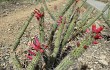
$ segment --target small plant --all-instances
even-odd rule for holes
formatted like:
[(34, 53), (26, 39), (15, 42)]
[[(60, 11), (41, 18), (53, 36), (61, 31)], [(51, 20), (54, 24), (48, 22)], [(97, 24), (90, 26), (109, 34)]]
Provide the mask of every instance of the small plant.
[[(69, 0), (64, 9), (60, 11), (56, 18), (50, 11), (47, 6), (45, 0), (42, 0), (38, 2), (44, 5), (39, 9), (41, 10), (35, 9), (28, 21), (23, 28), (13, 47), (13, 53), (10, 55), (13, 55), (13, 58), (14, 59), (13, 63), (16, 67), (16, 68), (21, 70), (22, 68), (22, 66), (17, 58), (14, 57), (16, 56), (15, 52), (17, 47), (24, 32), (27, 27), (34, 16), (39, 23), (39, 36), (35, 36), (32, 41), (32, 42), (28, 45), (32, 47), (28, 50), (27, 50), (28, 52), (26, 56), (29, 60), (31, 60), (28, 64), (26, 70), (33, 70), (36, 68), (37, 68), (36, 70), (44, 69), (47, 70), (51, 69), (56, 70), (67, 70), (74, 62), (74, 60), (81, 56), (82, 53), (89, 48), (91, 44), (96, 44), (100, 43), (97, 41), (102, 38), (101, 33), (104, 27), (101, 26), (97, 27), (96, 28), (96, 24), (93, 24), (108, 8), (109, 6), (109, 4), (107, 4), (103, 11), (96, 15), (94, 18), (91, 16), (89, 15), (93, 14), (94, 8), (90, 6), (87, 8), (86, 12), (82, 14), (80, 10), (81, 10), (84, 5), (86, 4), (86, 0)], [(45, 39), (45, 35), (44, 28), (45, 30), (44, 24), (44, 20), (45, 16), (44, 9), (45, 8), (48, 13), (55, 23), (53, 23), (50, 31), (52, 32), (50, 34), (47, 41)], [(70, 42), (72, 41), (76, 42), (76, 47), (74, 43), (74, 46), (68, 46), (66, 45)], [(69, 12), (70, 15), (66, 14), (67, 11), (71, 11), (69, 10), (72, 9), (72, 12)], [(77, 40), (77, 41), (75, 40), (76, 38)], [(65, 14), (66, 16), (63, 15)], [(44, 8), (42, 7), (44, 6)], [(77, 38), (78, 36), (78, 40)], [(80, 15), (81, 14), (83, 15)], [(80, 18), (81, 17), (83, 18)], [(90, 18), (92, 19), (89, 19)], [(92, 28), (91, 26), (92, 25)], [(80, 38), (82, 39), (79, 39)]]

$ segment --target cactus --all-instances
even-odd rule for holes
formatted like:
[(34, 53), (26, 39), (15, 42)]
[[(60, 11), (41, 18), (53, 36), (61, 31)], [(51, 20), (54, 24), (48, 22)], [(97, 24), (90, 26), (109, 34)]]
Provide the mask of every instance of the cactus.
[[(40, 36), (40, 42), (44, 43), (45, 42), (45, 38), (44, 27), (44, 18), (43, 16), (39, 22), (39, 26)], [(42, 14), (43, 12), (44, 14), (44, 8), (42, 6), (40, 10)]]
[(34, 13), (32, 13), (27, 22), (26, 21), (22, 29), (18, 35), (18, 36), (14, 44), (12, 49), (14, 50), (12, 51), (15, 51), (20, 41), (20, 39), (23, 35), (26, 29), (34, 16)]
[[(65, 45), (72, 40), (73, 36), (75, 39), (79, 33), (81, 33), (83, 34), (86, 30), (88, 28), (101, 16), (102, 16), (105, 11), (110, 7), (110, 6), (109, 2), (104, 9), (95, 16), (95, 18), (89, 20), (90, 15), (94, 9), (93, 7), (89, 5), (86, 12), (83, 14), (82, 19), (79, 19), (80, 14), (81, 13), (77, 11), (79, 10), (80, 12), (81, 7), (85, 5), (86, 3), (87, 5), (86, 0), (83, 0), (79, 2), (75, 0), (69, 0), (64, 9), (61, 10), (60, 13), (58, 13), (57, 17), (54, 16), (48, 8), (45, 0), (41, 0), (40, 2), (39, 0), (35, 2), (38, 3), (40, 3), (44, 6), (41, 6), (40, 10), (36, 9), (32, 14), (29, 19), (24, 26), (19, 35), (14, 45), (13, 46), (13, 50), (11, 54), (13, 61), (13, 65), (15, 65), (18, 69), (22, 70), (22, 66), (20, 62), (16, 56), (15, 52), (18, 45), (20, 41), (20, 39), (24, 33), (24, 32), (28, 26), (34, 15), (39, 22), (39, 41), (35, 36), (35, 41), (32, 41), (32, 48), (34, 48), (33, 50), (37, 51), (35, 52), (37, 53), (31, 52), (30, 51), (31, 55), (34, 55), (31, 62), (28, 65), (26, 69), (27, 70), (34, 70), (36, 65), (40, 66), (41, 65), (45, 64), (45, 65), (41, 67), (44, 69), (48, 69), (46, 70), (53, 68), (51, 69), (58, 70), (67, 70), (75, 61), (78, 57), (80, 57), (87, 48), (87, 46), (91, 44), (94, 40), (94, 39), (98, 38), (98, 39), (102, 36), (98, 32), (102, 31), (103, 28), (102, 27), (98, 28), (95, 27), (95, 30), (89, 34), (88, 33), (86, 37), (80, 44), (80, 46), (75, 48), (76, 49), (70, 50), (69, 50), (70, 52), (67, 56), (63, 57), (61, 57), (60, 53), (65, 52), (64, 49), (68, 49), (64, 47), (66, 46)], [(54, 24), (52, 24), (52, 28), (51, 33), (48, 40), (49, 41), (45, 41), (44, 22), (44, 11), (45, 9), (53, 20), (54, 22)], [(69, 15), (71, 16), (67, 16), (67, 22), (65, 18), (60, 19), (60, 24), (58, 24), (57, 19), (58, 21), (59, 17), (63, 17), (71, 6), (71, 5), (75, 3), (77, 3), (74, 5), (74, 9), (69, 12)], [(107, 21), (110, 17), (103, 16), (104, 20), (109, 24), (109, 22)], [(69, 23), (66, 25), (68, 25), (67, 28), (64, 29), (66, 23)], [(57, 58), (62, 61), (56, 62), (56, 61)], [(42, 64), (39, 64), (39, 61), (42, 61)], [(53, 53), (49, 53), (47, 56), (48, 51)], [(47, 42), (47, 45), (43, 45), (46, 43), (44, 42)], [(75, 29), (76, 26), (79, 29)], [(50, 50), (51, 47), (54, 50)], [(108, 14), (110, 14), (109, 12)], [(93, 38), (94, 37), (96, 38)], [(57, 57), (58, 56), (60, 57)]]
[(12, 61), (13, 64), (16, 68), (21, 69), (22, 68), (21, 64), (16, 56), (15, 51), (20, 42), (21, 37), (23, 36), (24, 32), (28, 26), (32, 19), (34, 15), (34, 13), (32, 13), (28, 20), (24, 25), (24, 26), (20, 32), (15, 42), (12, 47), (12, 53), (10, 55), (12, 58), (13, 63)]
[(37, 64), (40, 59), (41, 55), (40, 52), (37, 52), (36, 55), (29, 65), (28, 65), (26, 70), (34, 70), (35, 68), (36, 63)]
[(67, 70), (74, 62), (74, 60), (80, 56), (82, 56), (80, 55), (84, 52), (85, 48), (84, 50), (84, 45), (87, 45), (91, 43), (91, 37), (89, 37), (89, 38), (83, 41), (82, 42), (80, 46), (74, 50), (71, 51), (60, 63), (55, 69), (56, 70)]
[(99, 12), (101, 13), (97, 14), (95, 18), (88, 22), (90, 23), (85, 26), (83, 28), (84, 31), (94, 23), (102, 14), (103, 16), (103, 14), (109, 7), (109, 2), (102, 11), (103, 12)]
[(70, 24), (68, 28), (65, 36), (64, 37), (62, 44), (63, 47), (66, 43), (71, 34), (74, 27), (75, 22), (77, 18), (77, 16), (75, 16), (75, 17)]
[(64, 18), (62, 21), (63, 22), (59, 24), (58, 31), (56, 35), (55, 44), (54, 42), (55, 46), (55, 47), (52, 54), (52, 57), (56, 57), (57, 54), (59, 50), (61, 41), (61, 38), (64, 26), (65, 20)]

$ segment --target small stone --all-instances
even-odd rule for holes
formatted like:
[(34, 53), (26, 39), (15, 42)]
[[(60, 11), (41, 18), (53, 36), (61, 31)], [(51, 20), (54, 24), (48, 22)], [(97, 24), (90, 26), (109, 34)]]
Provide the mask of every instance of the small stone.
[(91, 68), (90, 70), (95, 70)]
[(105, 55), (101, 55), (100, 58), (102, 60), (106, 58), (106, 56)]
[(98, 60), (99, 62), (100, 63), (104, 65), (107, 65), (108, 67), (108, 62), (105, 60)]

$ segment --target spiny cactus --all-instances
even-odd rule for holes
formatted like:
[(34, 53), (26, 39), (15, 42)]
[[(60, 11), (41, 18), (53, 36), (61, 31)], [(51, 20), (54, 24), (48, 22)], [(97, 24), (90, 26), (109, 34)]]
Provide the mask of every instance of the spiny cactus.
[[(39, 22), (39, 35), (37, 39), (36, 36), (35, 36), (30, 45), (31, 45), (31, 49), (33, 49), (32, 52), (30, 49), (28, 54), (29, 55), (27, 55), (30, 60), (31, 58), (31, 61), (28, 65), (26, 69), (27, 70), (34, 70), (36, 65), (40, 67), (40, 65), (41, 65), (43, 69), (50, 70), (48, 69), (61, 70), (66, 70), (76, 61), (74, 60), (81, 56), (86, 49), (87, 49), (90, 44), (98, 44), (98, 39), (101, 39), (102, 37), (100, 32), (104, 29), (103, 28), (101, 25), (98, 29), (95, 24), (93, 24), (100, 16), (102, 16), (105, 11), (109, 8), (110, 4), (108, 3), (104, 9), (95, 16), (95, 18), (88, 19), (94, 10), (94, 8), (93, 7), (89, 5), (85, 13), (81, 16), (80, 13), (80, 9), (86, 4), (86, 0), (80, 0), (82, 1), (76, 0), (69, 0), (65, 7), (60, 12), (56, 17), (52, 14), (48, 8), (45, 0), (39, 0), (35, 3), (41, 3), (42, 5), (40, 9), (41, 10), (35, 9), (34, 12), (26, 23), (21, 31), (21, 32), (16, 40), (15, 44), (13, 46), (13, 50), (11, 55), (13, 55), (12, 57), (13, 63), (16, 67), (17, 68), (22, 70), (22, 66), (17, 57), (14, 56), (16, 56), (15, 52), (18, 45), (23, 34), (33, 17), (35, 16), (37, 21)], [(75, 49), (69, 50), (68, 51), (70, 51), (71, 52), (67, 55), (63, 57), (61, 55), (64, 51), (65, 53), (64, 49), (66, 49), (67, 50), (66, 45), (71, 41), (75, 39), (72, 38), (77, 38), (78, 34), (86, 34), (85, 37), (79, 44)], [(45, 16), (44, 11), (44, 7), (50, 16), (52, 20), (53, 18), (54, 24), (50, 25), (52, 26), (51, 33), (49, 36), (49, 38), (47, 42), (45, 39), (45, 35), (44, 28), (45, 30), (44, 24), (44, 20)], [(70, 8), (73, 4), (74, 3), (74, 8), (70, 13), (69, 11), (70, 16), (64, 16), (66, 13)], [(105, 17), (104, 15), (104, 19), (106, 20), (107, 24), (109, 22), (105, 19), (107, 18), (110, 18), (110, 17)], [(89, 27), (92, 25), (92, 31), (89, 30)], [(42, 62), (43, 63), (39, 64), (41, 60)], [(69, 20), (67, 20), (63, 17), (65, 17)], [(49, 52), (51, 51), (51, 53), (47, 53), (49, 50)], [(53, 50), (50, 50), (50, 48), (53, 49)], [(48, 43), (45, 45), (43, 44)], [(108, 14), (110, 14), (109, 12)], [(65, 26), (67, 25), (67, 27)], [(44, 62), (44, 66), (43, 64)], [(80, 18), (81, 17), (83, 18)], [(65, 28), (66, 27), (66, 30)], [(34, 50), (34, 53), (33, 51)], [(57, 57), (58, 56), (60, 57)]]

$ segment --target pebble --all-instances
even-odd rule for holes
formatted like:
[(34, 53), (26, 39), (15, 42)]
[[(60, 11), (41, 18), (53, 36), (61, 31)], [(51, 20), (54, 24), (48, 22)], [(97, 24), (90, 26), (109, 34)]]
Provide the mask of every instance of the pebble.
[(108, 66), (108, 62), (105, 60), (98, 60), (99, 62), (100, 63), (104, 65)]
[(102, 60), (106, 58), (106, 56), (105, 55), (101, 55), (100, 58), (101, 60), (102, 58)]

